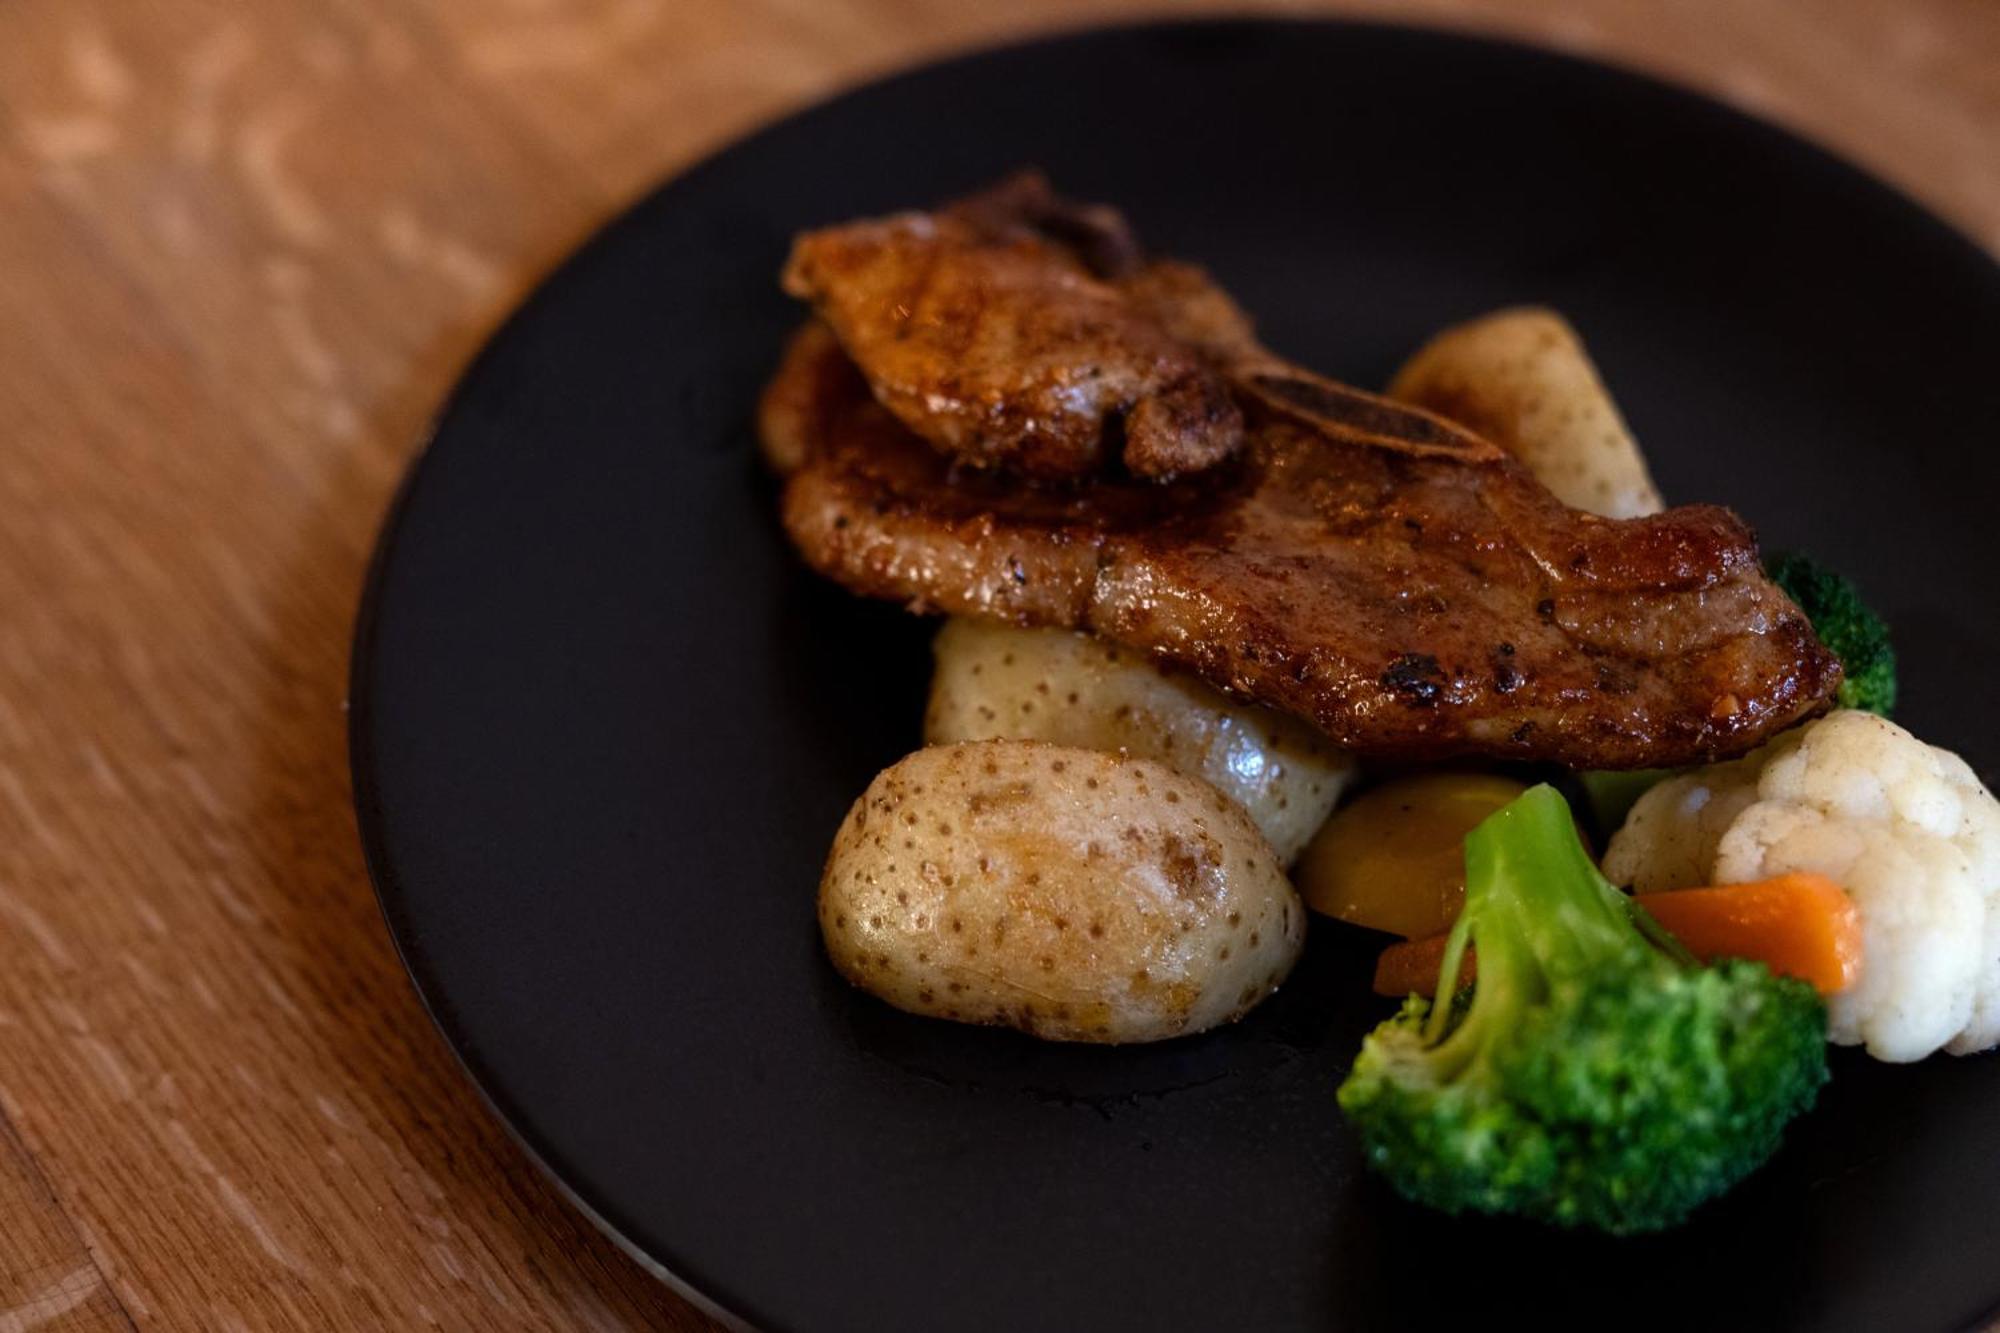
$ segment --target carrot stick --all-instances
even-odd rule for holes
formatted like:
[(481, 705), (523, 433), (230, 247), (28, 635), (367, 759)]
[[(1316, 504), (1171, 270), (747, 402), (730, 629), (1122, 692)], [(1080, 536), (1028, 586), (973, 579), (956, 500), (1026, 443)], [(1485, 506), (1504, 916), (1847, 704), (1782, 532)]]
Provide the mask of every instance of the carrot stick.
[[(1401, 996), (1415, 993), (1434, 994), (1450, 931), (1446, 931), (1388, 946), (1379, 957), (1373, 983), (1375, 993), (1387, 996)], [(1469, 984), (1476, 974), (1476, 957), (1469, 948), (1460, 969), (1460, 985)]]
[[(1763, 962), (1776, 974), (1800, 977), (1825, 995), (1842, 989), (1858, 977), (1862, 953), (1859, 914), (1846, 893), (1824, 876), (1797, 872), (1758, 882), (1647, 894), (1635, 900), (1667, 931), (1705, 962), (1731, 956)], [(1434, 994), (1449, 931), (1389, 946), (1378, 959), (1373, 987), (1378, 995)], [(1459, 981), (1462, 986), (1473, 978), (1473, 959), (1469, 953)]]
[(1636, 901), (1692, 952), (1705, 960), (1731, 956), (1763, 962), (1778, 974), (1798, 977), (1813, 984), (1823, 995), (1839, 991), (1857, 979), (1863, 957), (1859, 913), (1846, 893), (1824, 875), (1795, 873), (1751, 883), (1663, 892), (1641, 896)]

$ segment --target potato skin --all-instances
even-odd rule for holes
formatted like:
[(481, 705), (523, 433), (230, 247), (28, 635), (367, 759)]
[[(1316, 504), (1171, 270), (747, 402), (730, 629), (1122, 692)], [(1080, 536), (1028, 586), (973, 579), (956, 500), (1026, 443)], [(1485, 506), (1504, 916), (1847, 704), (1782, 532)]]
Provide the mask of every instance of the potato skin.
[(1555, 311), (1528, 307), (1501, 310), (1443, 331), (1408, 359), (1389, 386), (1388, 396), (1444, 414), (1483, 435), (1521, 460), (1541, 483), (1567, 505), (1608, 517), (1621, 518), (1657, 513), (1663, 506), (1638, 446), (1574, 329)]
[(1050, 1040), (1114, 1043), (1160, 1040), (1234, 1021), (1274, 990), (1295, 962), (1304, 941), (1305, 911), (1271, 851), (1242, 810), (1211, 787), (1151, 761), (1031, 741), (993, 740), (921, 749), (881, 773), (852, 807), (835, 838), (819, 888), (818, 915), (829, 958), (848, 980), (907, 1012), (1008, 1027)]
[(1228, 698), (1186, 673), (1162, 668), (1144, 655), (1083, 633), (1022, 627), (956, 617), (945, 624), (933, 644), (936, 664), (924, 735), (930, 744), (993, 738), (1036, 739), (1150, 759), (1208, 782), (1243, 807), (1286, 865), (1297, 857), (1355, 777), (1356, 763), (1303, 721)]

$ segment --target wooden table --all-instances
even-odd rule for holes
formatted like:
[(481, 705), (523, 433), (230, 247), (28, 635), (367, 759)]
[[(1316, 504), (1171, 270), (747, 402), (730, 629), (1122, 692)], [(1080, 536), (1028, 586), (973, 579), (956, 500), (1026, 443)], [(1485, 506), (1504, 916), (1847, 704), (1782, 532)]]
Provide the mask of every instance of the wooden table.
[[(0, 16), (0, 860), (0, 1333), (37, 1328), (697, 1328), (708, 1322), (629, 1261), (556, 1198), (482, 1107), (421, 1013), (382, 928), (357, 851), (348, 798), (342, 703), (350, 620), (374, 528), (431, 410), (477, 342), (551, 264), (639, 191), (748, 127), (857, 78), (997, 35), (1141, 9), (1119, 0), (975, 7), (952, 0), (433, 0), (7, 0)], [(1665, 72), (1805, 130), (1896, 181), (1989, 245), (2000, 245), (2000, 7), (1987, 0), (1706, 0), (1681, 4), (1428, 0), (1348, 7), (1505, 31)]]

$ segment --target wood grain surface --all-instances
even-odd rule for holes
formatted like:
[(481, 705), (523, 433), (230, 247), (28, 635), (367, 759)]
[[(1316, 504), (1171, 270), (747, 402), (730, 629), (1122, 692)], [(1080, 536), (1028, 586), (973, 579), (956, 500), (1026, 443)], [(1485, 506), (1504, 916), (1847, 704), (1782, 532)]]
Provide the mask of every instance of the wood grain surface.
[[(1140, 10), (1118, 0), (969, 5), (953, 0), (431, 0), (9, 0), (0, 7), (0, 1103), (0, 1333), (32, 1329), (705, 1328), (709, 1322), (642, 1272), (557, 1199), (483, 1109), (422, 1014), (386, 938), (362, 869), (349, 807), (342, 704), (349, 628), (374, 527), (428, 415), (480, 338), (554, 261), (638, 191), (752, 125), (858, 78), (984, 39)], [(1513, 33), (1661, 72), (1765, 113), (1862, 160), (1989, 244), (2000, 247), (2000, 6), (1989, 0), (1690, 0), (1686, 3), (1427, 0), (1346, 8)]]

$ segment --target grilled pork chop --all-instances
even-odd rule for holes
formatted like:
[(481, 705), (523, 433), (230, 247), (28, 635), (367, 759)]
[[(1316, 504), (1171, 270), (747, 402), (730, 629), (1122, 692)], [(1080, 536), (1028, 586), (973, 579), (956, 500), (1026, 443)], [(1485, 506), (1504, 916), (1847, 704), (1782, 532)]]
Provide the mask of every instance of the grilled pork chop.
[[(1696, 505), (1620, 522), (1565, 508), (1499, 449), (1447, 421), (1311, 375), (1258, 348), (1226, 297), (1184, 266), (1130, 264), (1094, 279), (1126, 309), (1224, 379), (1245, 424), (1241, 449), (1191, 475), (1155, 481), (1097, 458), (1097, 471), (1055, 485), (976, 465), (915, 435), (893, 396), (885, 407), (861, 323), (809, 324), (794, 340), (763, 404), (765, 450), (784, 472), (783, 522), (810, 564), (856, 591), (934, 610), (1089, 630), (1197, 672), (1215, 686), (1311, 720), (1336, 742), (1362, 754), (1425, 759), (1465, 755), (1556, 761), (1575, 768), (1674, 766), (1736, 754), (1827, 704), (1840, 672), (1798, 609), (1762, 576), (1751, 532), (1727, 509)], [(1047, 234), (1013, 243), (1071, 271), (1085, 264), (1086, 246)], [(1048, 368), (1099, 350), (1053, 338), (1035, 348), (1029, 386), (1046, 384)], [(904, 260), (937, 271), (965, 257), (956, 239), (904, 248)], [(867, 300), (824, 274), (820, 308), (854, 309)], [(1026, 286), (985, 289), (969, 280), (1002, 307)]]
[[(1201, 352), (1106, 278), (1137, 266), (1136, 250), (1116, 213), (1058, 201), (1039, 176), (1023, 175), (939, 213), (911, 212), (805, 234), (795, 247), (782, 280), (789, 293), (811, 301), (865, 370), (876, 397), (912, 431), (952, 456), (978, 465), (1003, 465), (1042, 479), (1094, 474), (1113, 456), (1138, 475), (1160, 479), (1205, 468), (1232, 455), (1242, 443), (1243, 421), (1224, 377)], [(1050, 240), (1050, 227), (1066, 229), (1071, 245)]]

